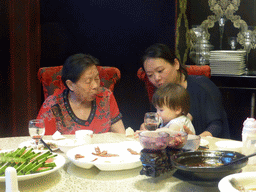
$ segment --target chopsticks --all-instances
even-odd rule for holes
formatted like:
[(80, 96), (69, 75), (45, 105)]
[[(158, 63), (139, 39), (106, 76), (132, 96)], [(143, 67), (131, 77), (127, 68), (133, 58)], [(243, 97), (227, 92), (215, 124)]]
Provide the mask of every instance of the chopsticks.
[(229, 181), (233, 187), (239, 191), (244, 192), (246, 191), (244, 187), (242, 187), (244, 186), (240, 184), (235, 178), (231, 178)]
[(252, 93), (251, 104), (251, 118), (254, 118), (255, 102), (255, 93)]
[(199, 146), (199, 148), (205, 149), (209, 149), (209, 147), (207, 146)]
[(48, 145), (44, 142), (42, 138), (39, 140), (42, 142), (44, 146), (48, 148), (51, 152), (53, 152), (51, 148), (48, 146), (50, 145)]

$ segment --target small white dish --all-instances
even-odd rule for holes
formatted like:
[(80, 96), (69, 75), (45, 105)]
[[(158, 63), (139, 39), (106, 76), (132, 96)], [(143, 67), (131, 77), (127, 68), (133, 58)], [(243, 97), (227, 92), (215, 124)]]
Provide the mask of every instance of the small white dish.
[(193, 151), (197, 150), (199, 148), (200, 142), (201, 137), (198, 135), (193, 135), (189, 134), (187, 140), (187, 141), (184, 147), (183, 148), (183, 149)]
[(246, 190), (252, 190), (252, 189), (256, 190), (256, 172), (245, 172), (243, 173), (238, 173), (229, 175), (221, 179), (218, 184), (218, 189), (219, 187), (220, 192), (238, 192), (238, 190), (233, 187), (229, 181), (231, 178), (235, 178), (239, 183), (243, 185)]
[(93, 135), (93, 131), (91, 130), (77, 130), (75, 133), (75, 137), (77, 141), (80, 141), (84, 143), (85, 144), (90, 144), (92, 143)]
[(214, 144), (218, 147), (218, 149), (222, 150), (235, 151), (240, 153), (242, 152), (242, 148), (243, 144), (241, 141), (219, 141)]
[(59, 140), (57, 143), (57, 144), (59, 148), (62, 152), (67, 153), (67, 151), (76, 147), (83, 146), (81, 145), (85, 145), (87, 144), (83, 141), (74, 139), (65, 139), (63, 140)]
[(200, 141), (200, 146), (201, 146), (205, 147), (209, 145), (209, 141), (206, 140), (201, 138)]
[[(136, 155), (132, 155), (127, 149), (130, 148), (138, 153), (142, 150), (142, 147), (139, 142), (135, 141), (124, 141), (126, 142), (115, 143), (93, 144), (74, 148), (74, 149), (69, 150), (66, 154), (70, 161), (71, 161), (77, 166), (82, 168), (89, 169), (94, 166), (103, 171), (110, 171), (123, 170), (132, 169), (141, 166), (142, 164), (140, 160), (140, 154)], [(107, 151), (108, 154), (114, 154), (119, 156), (109, 157), (103, 157), (92, 154), (95, 153), (95, 147), (99, 147), (100, 151)], [(84, 157), (76, 159), (74, 156), (78, 154)]]

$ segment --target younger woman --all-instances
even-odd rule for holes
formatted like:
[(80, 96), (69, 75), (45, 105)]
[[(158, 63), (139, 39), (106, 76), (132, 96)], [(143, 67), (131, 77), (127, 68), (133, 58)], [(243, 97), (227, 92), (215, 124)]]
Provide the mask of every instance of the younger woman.
[[(230, 138), (229, 130), (228, 121), (226, 113), (222, 104), (222, 97), (220, 92), (217, 86), (208, 78), (204, 76), (198, 76), (188, 75), (186, 69), (179, 61), (167, 46), (162, 44), (154, 44), (147, 49), (143, 58), (143, 67), (148, 77), (150, 82), (157, 88), (158, 88), (167, 83), (175, 83), (180, 85), (184, 87), (189, 93), (190, 99), (191, 104), (189, 112), (190, 115), (197, 134), (201, 136), (210, 136), (226, 138)], [(140, 128), (143, 129), (143, 126)]]

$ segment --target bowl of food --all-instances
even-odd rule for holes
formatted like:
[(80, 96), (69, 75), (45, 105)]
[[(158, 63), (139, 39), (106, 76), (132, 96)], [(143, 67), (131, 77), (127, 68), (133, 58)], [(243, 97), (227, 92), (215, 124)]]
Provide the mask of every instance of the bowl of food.
[(182, 149), (190, 151), (195, 151), (199, 148), (200, 142), (201, 137), (198, 135), (191, 135), (189, 134), (187, 138), (187, 142), (186, 143), (182, 148)]
[(59, 149), (65, 153), (69, 150), (79, 146), (81, 146), (87, 144), (83, 141), (74, 139), (66, 139), (58, 141), (57, 146), (58, 144)]
[(168, 132), (170, 136), (170, 140), (168, 146), (169, 147), (175, 149), (181, 149), (187, 142), (188, 134), (185, 132), (179, 131), (181, 132), (171, 131), (169, 132)]
[(245, 157), (240, 153), (232, 151), (190, 151), (188, 152), (180, 152), (171, 156), (171, 161), (173, 165), (177, 170), (176, 174), (180, 175), (187, 178), (196, 180), (200, 179), (201, 180), (219, 180), (224, 177), (228, 175), (240, 172), (243, 167), (247, 165), (248, 161), (248, 157), (242, 160), (228, 165), (227, 164), (239, 158)]
[(144, 149), (155, 150), (161, 150), (166, 148), (169, 142), (170, 137), (168, 133), (164, 132), (148, 131), (144, 131), (139, 133), (139, 140), (141, 145)]

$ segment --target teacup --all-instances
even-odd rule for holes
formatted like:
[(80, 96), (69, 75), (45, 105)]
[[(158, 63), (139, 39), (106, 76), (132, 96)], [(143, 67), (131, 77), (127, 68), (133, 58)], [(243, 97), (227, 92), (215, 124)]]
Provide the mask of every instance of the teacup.
[(93, 135), (93, 131), (91, 130), (79, 130), (75, 132), (75, 136), (77, 141), (81, 141), (85, 144), (90, 144), (92, 143)]

